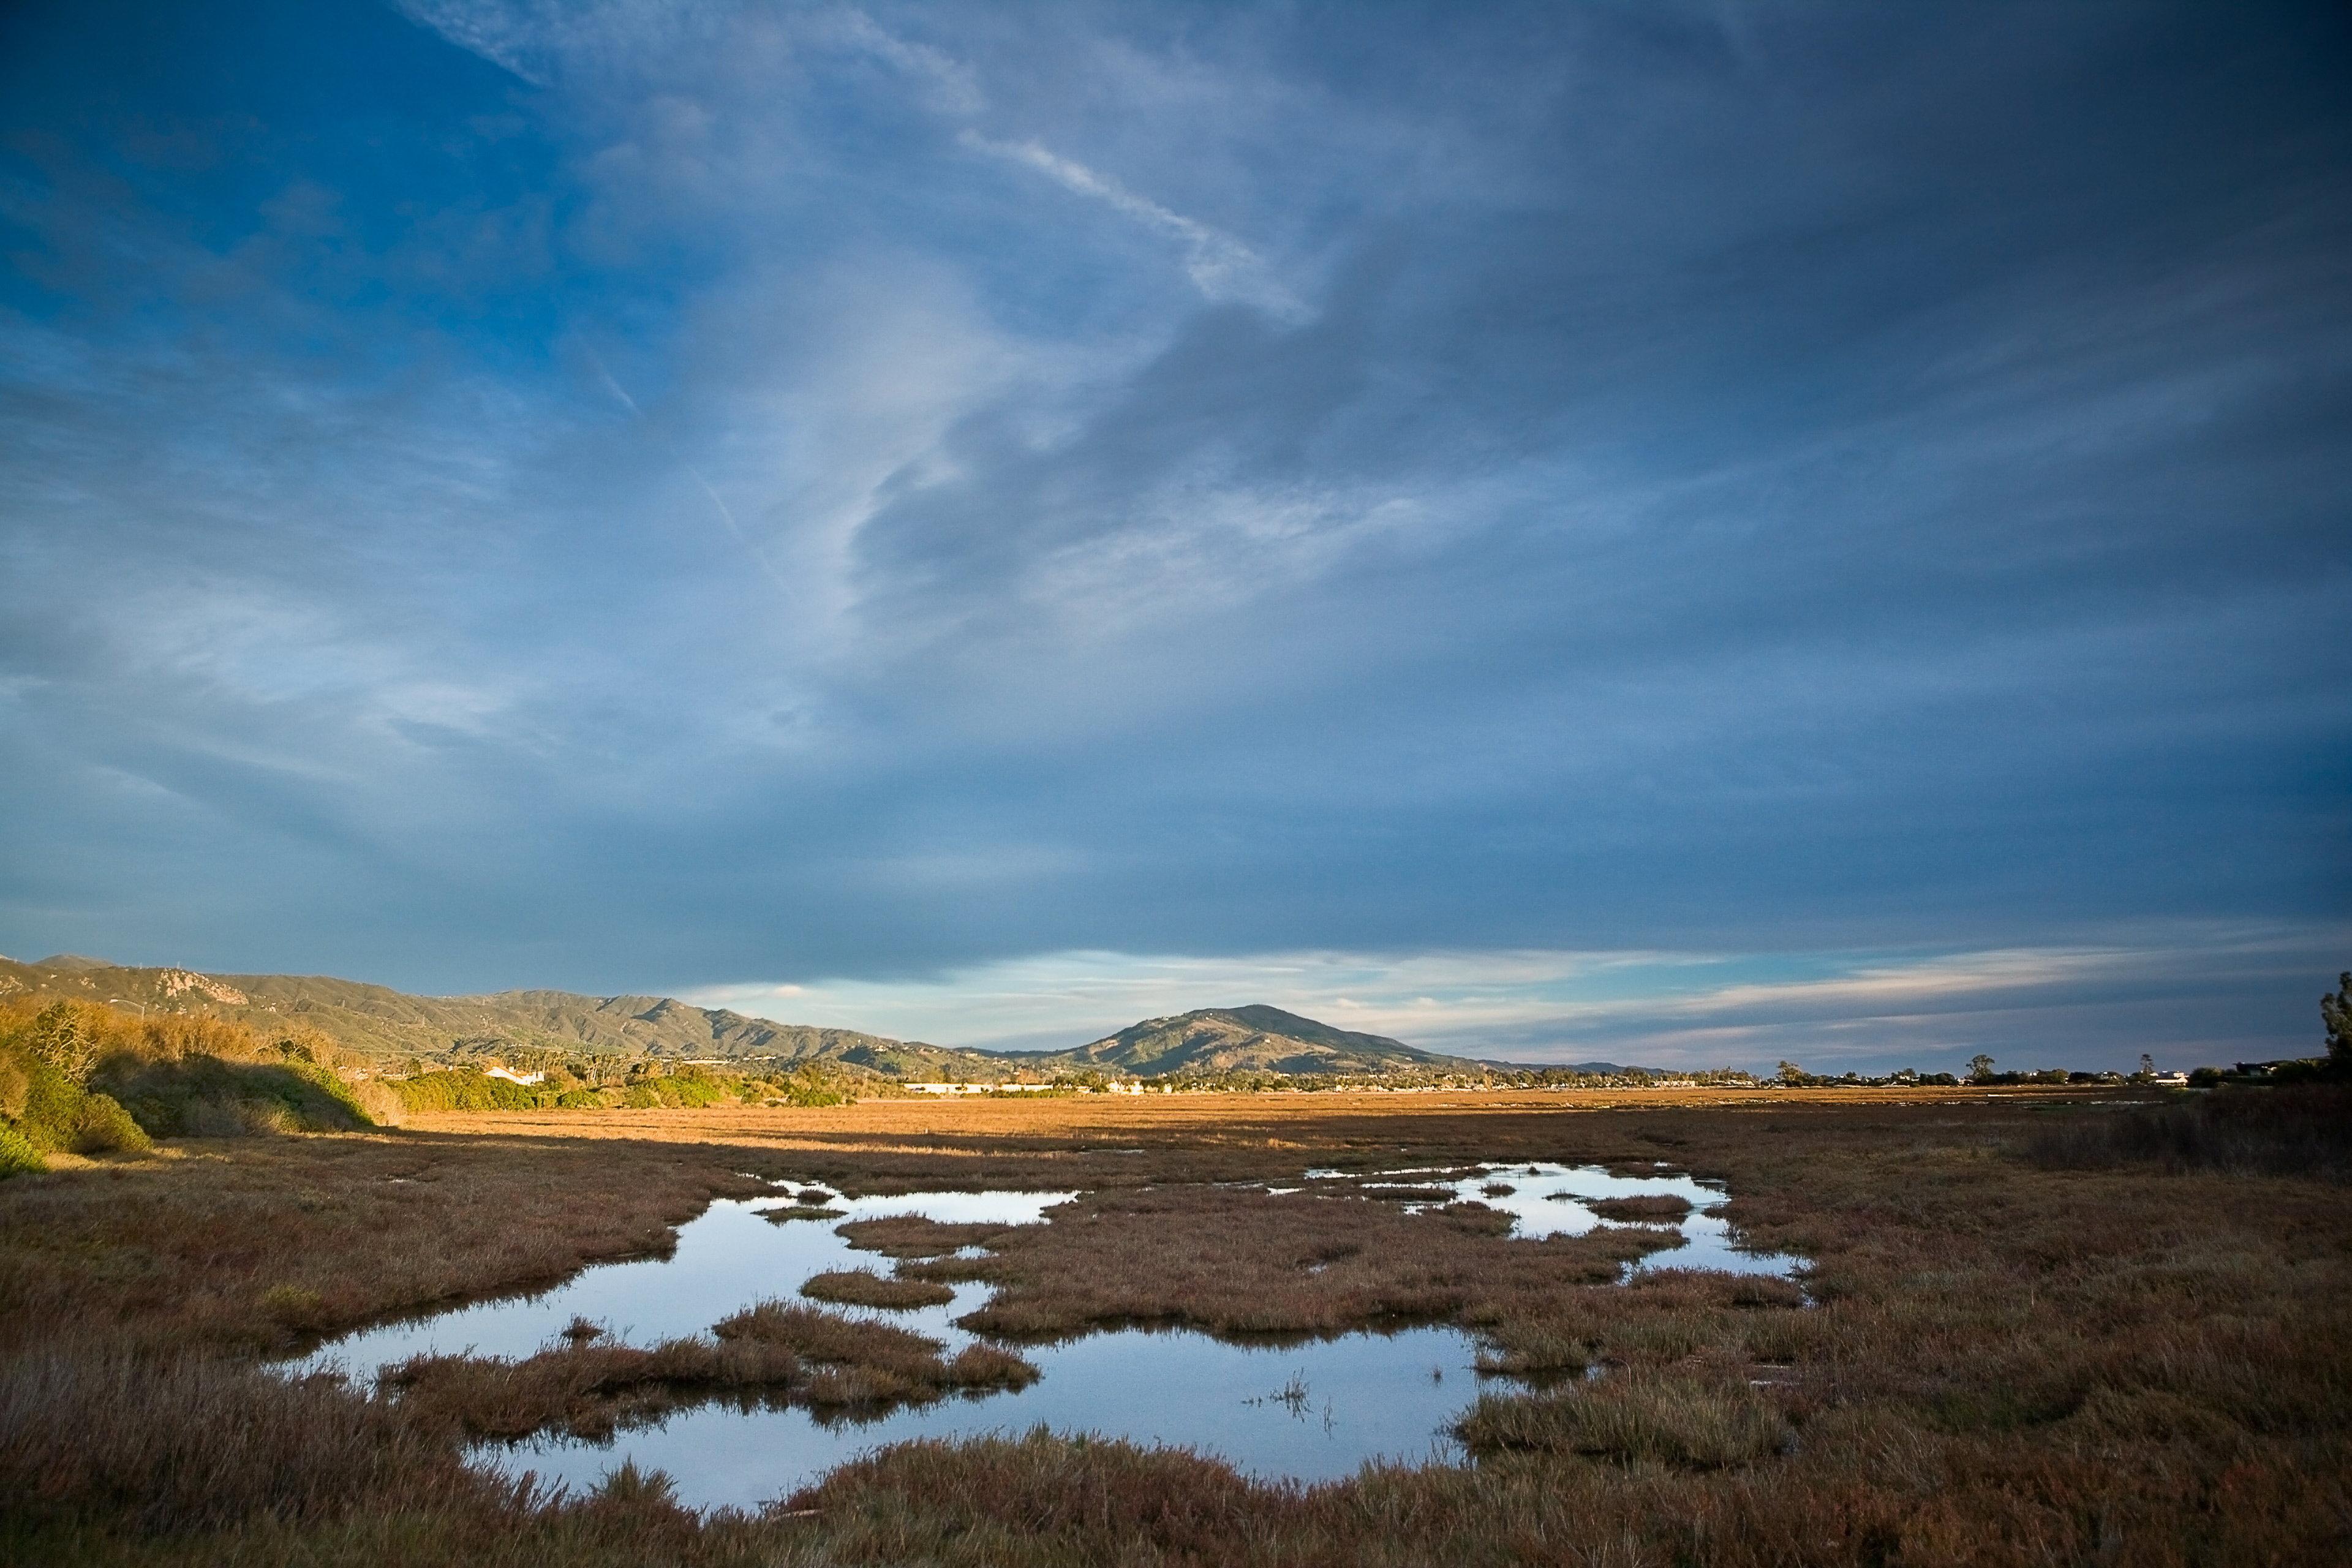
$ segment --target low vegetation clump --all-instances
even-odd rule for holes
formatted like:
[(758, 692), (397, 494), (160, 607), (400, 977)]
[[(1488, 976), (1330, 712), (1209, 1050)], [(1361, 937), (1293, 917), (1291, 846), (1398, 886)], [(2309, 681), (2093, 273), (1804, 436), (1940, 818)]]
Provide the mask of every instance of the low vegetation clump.
[(384, 1369), (377, 1383), (406, 1423), (470, 1440), (517, 1439), (550, 1430), (593, 1441), (661, 1417), (683, 1405), (718, 1396), (751, 1397), (834, 1409), (927, 1402), (950, 1391), (1023, 1386), (1036, 1378), (1035, 1369), (1013, 1352), (980, 1344), (946, 1358), (939, 1341), (900, 1328), (771, 1300), (737, 1313), (719, 1325), (710, 1338), (684, 1337), (643, 1348), (613, 1342), (597, 1326), (576, 1321), (559, 1344), (521, 1359), (425, 1354)]
[(837, 1230), (854, 1247), (898, 1259), (927, 1259), (942, 1258), (967, 1247), (986, 1246), (1010, 1229), (1003, 1225), (942, 1222), (912, 1215), (886, 1216), (843, 1225)]
[(491, 1076), (478, 1068), (464, 1068), (422, 1073), (394, 1081), (393, 1088), (406, 1109), (415, 1111), (470, 1111), (532, 1110), (556, 1103), (563, 1095), (538, 1093), (520, 1083)]
[(1415, 1204), (1444, 1204), (1451, 1202), (1455, 1197), (1454, 1189), (1446, 1186), (1369, 1184), (1360, 1188), (1360, 1195), (1384, 1202)]
[(39, 1148), (13, 1122), (0, 1121), (0, 1180), (14, 1174), (44, 1171), (48, 1166)]
[(803, 1283), (800, 1293), (811, 1299), (830, 1303), (887, 1309), (905, 1309), (943, 1304), (952, 1300), (954, 1293), (950, 1286), (927, 1279), (884, 1277), (866, 1268), (821, 1272)]
[(855, 1080), (840, 1069), (808, 1062), (786, 1070), (718, 1069), (706, 1064), (591, 1057), (567, 1057), (551, 1052), (508, 1050), (509, 1061), (530, 1065), (530, 1071), (518, 1076), (501, 1062), (496, 1073), (473, 1061), (436, 1068), (413, 1060), (405, 1073), (386, 1081), (405, 1109), (418, 1112), (501, 1112), (559, 1110), (698, 1110), (746, 1106), (813, 1108), (855, 1102)]
[(1606, 1221), (1633, 1224), (1673, 1224), (1680, 1222), (1691, 1212), (1692, 1206), (1688, 1200), (1678, 1195), (1658, 1194), (1582, 1200), (1587, 1207), (1597, 1216)]
[(609, 1437), (618, 1427), (658, 1417), (688, 1399), (716, 1393), (787, 1393), (808, 1375), (793, 1350), (772, 1341), (740, 1336), (716, 1342), (682, 1337), (646, 1349), (581, 1340), (516, 1361), (456, 1356), (422, 1356), (385, 1370), (379, 1385), (395, 1394), (402, 1417), (425, 1428), (452, 1430), (468, 1438), (518, 1438), (550, 1429), (593, 1440)]
[(1034, 1365), (1013, 1352), (985, 1344), (970, 1345), (952, 1358), (943, 1357), (939, 1341), (888, 1323), (852, 1319), (795, 1304), (772, 1300), (757, 1304), (718, 1324), (715, 1331), (722, 1342), (748, 1342), (784, 1346), (816, 1368), (814, 1377), (794, 1391), (802, 1401), (815, 1405), (866, 1406), (933, 1399), (947, 1392), (1026, 1386), (1039, 1375)]
[(50, 1154), (109, 1155), (145, 1153), (155, 1137), (234, 1136), (269, 1131), (354, 1130), (374, 1124), (358, 1092), (334, 1070), (332, 1048), (314, 1035), (293, 1035), (268, 1042), (243, 1026), (205, 1016), (170, 1014), (144, 1019), (92, 1003), (57, 1002), (37, 1010), (0, 1004), (0, 1174), (44, 1169)]
[(1755, 1463), (1779, 1452), (1793, 1436), (1781, 1412), (1743, 1383), (1646, 1373), (1621, 1375), (1557, 1393), (1520, 1396), (1482, 1395), (1457, 1428), (1464, 1444), (1480, 1456), (1528, 1451), (1570, 1454), (1626, 1463), (1649, 1462), (1702, 1469)]
[(1377, 1189), (1360, 1193), (1335, 1189), (1280, 1194), (1193, 1184), (1102, 1191), (1076, 1199), (1066, 1221), (1003, 1230), (972, 1272), (999, 1287), (988, 1303), (961, 1320), (967, 1327), (1013, 1338), (1055, 1337), (1098, 1326), (1141, 1322), (1180, 1324), (1226, 1334), (1328, 1333), (1370, 1324), (1437, 1321), (1468, 1313), (1524, 1312), (1571, 1284), (1612, 1284), (1630, 1262), (1680, 1243), (1677, 1236), (1648, 1227), (1600, 1227), (1585, 1235), (1529, 1241), (1511, 1237), (1511, 1216), (1478, 1203), (1455, 1203), (1409, 1214)]

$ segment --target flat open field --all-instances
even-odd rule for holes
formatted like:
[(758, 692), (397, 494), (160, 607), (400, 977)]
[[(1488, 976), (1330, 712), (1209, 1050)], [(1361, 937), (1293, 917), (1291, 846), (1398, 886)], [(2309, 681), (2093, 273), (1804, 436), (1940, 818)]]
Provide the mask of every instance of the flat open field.
[(1421, 1126), (1447, 1116), (1495, 1117), (1613, 1110), (1758, 1109), (1766, 1106), (1846, 1109), (1864, 1106), (2063, 1100), (2069, 1096), (2044, 1089), (1601, 1089), (1507, 1092), (1453, 1091), (1030, 1096), (889, 1099), (820, 1110), (711, 1109), (701, 1110), (487, 1112), (415, 1116), (405, 1124), (412, 1129), (530, 1136), (573, 1136), (793, 1142), (852, 1135), (912, 1134), (994, 1138), (1188, 1133), (1223, 1141), (1246, 1127), (1312, 1124), (1319, 1143), (1350, 1119), (1406, 1117)]
[[(2137, 1110), (2063, 1092), (1957, 1090), (1183, 1097), (873, 1102), (831, 1110), (446, 1114), (385, 1133), (185, 1142), (152, 1159), (84, 1165), (0, 1184), (0, 1482), (9, 1489), (0, 1553), (13, 1561), (534, 1563), (2301, 1563), (2352, 1555), (2352, 1213), (2330, 1179), (2052, 1157), (2068, 1137)], [(899, 1447), (845, 1468), (768, 1514), (695, 1517), (640, 1477), (560, 1500), (487, 1479), (457, 1461), (471, 1437), (642, 1419), (703, 1399), (920, 1398), (960, 1379), (1015, 1377), (1022, 1345), (1137, 1321), (1253, 1335), (1439, 1321), (1475, 1330), (1502, 1370), (1465, 1423), (1465, 1466), (1381, 1467), (1315, 1489), (1256, 1484), (1195, 1455), (1045, 1436)], [(713, 1197), (766, 1194), (769, 1177), (815, 1181), (854, 1195), (964, 1185), (1083, 1194), (1050, 1223), (992, 1234), (975, 1257), (891, 1235), (901, 1279), (977, 1278), (992, 1289), (976, 1325), (1013, 1352), (990, 1365), (945, 1370), (902, 1344), (851, 1342), (812, 1309), (750, 1315), (721, 1339), (667, 1347), (559, 1346), (520, 1366), (453, 1361), (395, 1397), (276, 1379), (258, 1362), (385, 1316), (553, 1282), (587, 1261), (654, 1252)], [(1237, 1183), (1296, 1183), (1310, 1165), (1355, 1173), (1486, 1160), (1675, 1169), (1727, 1184), (1745, 1241), (1812, 1259), (1802, 1285), (1660, 1268), (1621, 1285), (1621, 1264), (1654, 1246), (1632, 1226), (1535, 1244), (1506, 1237), (1474, 1204), (1412, 1215), (1368, 1187), (1281, 1198)]]

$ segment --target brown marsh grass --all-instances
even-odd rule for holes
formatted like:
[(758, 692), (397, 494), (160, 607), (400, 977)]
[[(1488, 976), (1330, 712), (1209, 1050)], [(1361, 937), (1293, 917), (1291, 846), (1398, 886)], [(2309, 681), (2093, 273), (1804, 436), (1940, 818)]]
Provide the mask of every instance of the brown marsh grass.
[(814, 1276), (803, 1284), (800, 1293), (814, 1300), (881, 1309), (904, 1309), (942, 1304), (953, 1300), (954, 1291), (947, 1285), (922, 1279), (883, 1277), (869, 1269), (828, 1270)]
[(2141, 1106), (2124, 1115), (2074, 1120), (2042, 1130), (2027, 1144), (2028, 1156), (2045, 1168), (2086, 1170), (2154, 1166), (2171, 1172), (2208, 1169), (2258, 1174), (2316, 1176), (2339, 1182), (2352, 1181), (2352, 1085), (2310, 1084), (2289, 1090), (2231, 1089), (2182, 1103)]
[(1472, 1452), (1484, 1456), (1517, 1452), (1581, 1455), (1625, 1464), (1654, 1463), (1695, 1468), (1717, 1468), (1762, 1460), (1791, 1441), (1794, 1433), (1778, 1407), (1742, 1378), (1643, 1371), (1533, 1398), (1484, 1394), (1459, 1425), (1459, 1435)]
[(1414, 1215), (1389, 1203), (1308, 1191), (1276, 1195), (1247, 1189), (1183, 1184), (1098, 1192), (1079, 1198), (1051, 1226), (1014, 1227), (999, 1236), (979, 1277), (998, 1285), (996, 1295), (964, 1322), (985, 1332), (1013, 1337), (1055, 1337), (1098, 1326), (1143, 1322), (1185, 1325), (1227, 1334), (1324, 1334), (1370, 1324), (1444, 1320), (1474, 1310), (1500, 1315), (1571, 1286), (1612, 1283), (1626, 1262), (1647, 1255), (1672, 1239), (1656, 1230), (1603, 1226), (1584, 1236), (1532, 1242), (1507, 1238), (1507, 1217), (1481, 1205), (1454, 1205)]
[(1633, 1196), (1585, 1200), (1583, 1205), (1602, 1220), (1622, 1223), (1676, 1223), (1687, 1215), (1692, 1206), (1687, 1199), (1675, 1195), (1638, 1195)]
[(837, 1226), (837, 1232), (857, 1248), (896, 1259), (927, 1259), (942, 1258), (966, 1247), (985, 1246), (1012, 1228), (1002, 1225), (940, 1222), (919, 1215), (881, 1216)]
[(395, 1395), (396, 1411), (404, 1422), (430, 1431), (451, 1431), (467, 1439), (513, 1439), (551, 1429), (590, 1439), (607, 1437), (619, 1426), (654, 1418), (695, 1394), (784, 1392), (807, 1380), (798, 1357), (786, 1347), (755, 1341), (713, 1342), (680, 1338), (648, 1349), (609, 1343), (575, 1343), (511, 1361), (449, 1355), (418, 1356), (385, 1371), (379, 1384)]
[(795, 1393), (803, 1403), (819, 1406), (866, 1406), (924, 1401), (949, 1392), (1024, 1386), (1037, 1378), (1036, 1368), (1014, 1353), (992, 1345), (969, 1345), (953, 1358), (943, 1358), (939, 1341), (880, 1321), (846, 1318), (802, 1305), (771, 1300), (758, 1304), (716, 1324), (715, 1331), (723, 1344), (751, 1343), (788, 1347), (797, 1357), (817, 1365), (816, 1374)]
[[(879, 1104), (828, 1110), (427, 1117), (408, 1132), (280, 1140), (17, 1179), (0, 1186), (0, 1342), (16, 1352), (0, 1393), (0, 1558), (117, 1563), (2294, 1563), (2352, 1559), (2352, 1359), (2343, 1355), (2352, 1236), (2340, 1186), (2319, 1175), (2128, 1157), (2063, 1165), (2037, 1153), (2053, 1136), (2100, 1141), (2112, 1110), (2063, 1095), (1826, 1091), (1748, 1095), (1295, 1096)], [(1132, 1317), (1293, 1332), (1427, 1315), (1473, 1326), (1514, 1369), (1603, 1375), (1482, 1400), (1465, 1415), (1475, 1467), (1381, 1468), (1314, 1489), (1255, 1484), (1203, 1457), (1052, 1436), (895, 1447), (836, 1471), (768, 1518), (687, 1516), (650, 1477), (624, 1476), (596, 1497), (557, 1500), (495, 1486), (456, 1465), (457, 1437), (402, 1402), (277, 1381), (232, 1361), (381, 1315), (552, 1279), (591, 1258), (652, 1250), (709, 1198), (763, 1190), (744, 1175), (793, 1175), (860, 1194), (963, 1184), (1086, 1194), (1049, 1226), (1010, 1227), (971, 1260), (908, 1230), (906, 1274), (971, 1267), (998, 1286), (988, 1309), (1007, 1329), (1050, 1333)], [(1648, 1268), (1631, 1284), (1596, 1283), (1649, 1231), (1604, 1229), (1570, 1246), (1498, 1239), (1474, 1207), (1413, 1216), (1361, 1194), (1297, 1201), (1204, 1181), (1295, 1182), (1308, 1164), (1373, 1173), (1484, 1159), (1550, 1160), (1647, 1171), (1657, 1159), (1729, 1185), (1728, 1216), (1758, 1246), (1808, 1254), (1810, 1307), (1784, 1282)], [(844, 1343), (840, 1318), (798, 1303), (767, 1303), (717, 1341), (776, 1347), (842, 1392), (943, 1363), (929, 1342)]]

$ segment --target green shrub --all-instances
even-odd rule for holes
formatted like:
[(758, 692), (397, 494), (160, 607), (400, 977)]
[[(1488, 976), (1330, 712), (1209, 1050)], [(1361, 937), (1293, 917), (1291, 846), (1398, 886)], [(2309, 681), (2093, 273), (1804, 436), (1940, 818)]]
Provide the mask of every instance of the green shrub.
[(150, 1138), (121, 1103), (101, 1091), (86, 1094), (73, 1147), (84, 1154), (108, 1152), (145, 1152), (153, 1147)]
[(360, 1130), (376, 1124), (359, 1103), (352, 1088), (328, 1069), (298, 1057), (276, 1060), (231, 1060), (209, 1054), (172, 1058), (110, 1057), (93, 1076), (93, 1085), (119, 1100), (145, 1132), (155, 1137), (241, 1136), (280, 1131)]
[(16, 1128), (5, 1122), (0, 1122), (0, 1180), (15, 1174), (45, 1171), (47, 1167), (40, 1151)]
[(707, 1078), (671, 1078), (666, 1082), (674, 1090), (675, 1098), (672, 1103), (689, 1108), (705, 1108), (717, 1104), (729, 1098), (728, 1089), (721, 1084)]
[(25, 1005), (0, 1004), (0, 1114), (35, 1152), (126, 1152), (146, 1150), (156, 1136), (235, 1135), (281, 1131), (341, 1131), (375, 1125), (352, 1089), (331, 1069), (332, 1047), (321, 1037), (298, 1034), (266, 1045), (243, 1026), (207, 1016), (170, 1015), (143, 1021), (92, 1003), (51, 1004), (36, 1014)]
[(5, 1042), (0, 1042), (0, 1119), (13, 1121), (22, 1116), (30, 1089), (29, 1077), (26, 1066)]
[(36, 1058), (24, 1064), (28, 1085), (23, 1110), (17, 1120), (18, 1131), (36, 1148), (47, 1153), (71, 1149), (80, 1127), (85, 1092), (47, 1060)]
[(539, 1096), (528, 1088), (503, 1079), (492, 1078), (475, 1068), (426, 1072), (394, 1084), (407, 1110), (421, 1111), (447, 1110), (469, 1111), (531, 1110), (539, 1106)]

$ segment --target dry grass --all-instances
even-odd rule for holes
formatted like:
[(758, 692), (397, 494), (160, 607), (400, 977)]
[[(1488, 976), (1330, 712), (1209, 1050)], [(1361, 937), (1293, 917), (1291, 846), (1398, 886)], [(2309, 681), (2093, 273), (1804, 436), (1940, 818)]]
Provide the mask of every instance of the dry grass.
[(403, 1420), (425, 1430), (453, 1432), (471, 1439), (514, 1439), (551, 1429), (591, 1439), (607, 1438), (619, 1427), (655, 1418), (690, 1399), (714, 1394), (782, 1394), (807, 1381), (798, 1357), (785, 1346), (754, 1340), (712, 1342), (681, 1338), (646, 1350), (616, 1344), (576, 1343), (515, 1361), (447, 1355), (419, 1356), (384, 1371), (380, 1381), (394, 1394)]
[(417, 1502), (448, 1495), (486, 1499), (495, 1489), (457, 1462), (454, 1453), (373, 1405), (325, 1383), (294, 1384), (219, 1360), (183, 1357), (157, 1360), (100, 1346), (78, 1345), (15, 1352), (0, 1363), (0, 1496), (6, 1508), (53, 1517), (106, 1519), (152, 1530), (215, 1524), (263, 1512), (287, 1521), (315, 1520), (387, 1501)]
[(1687, 1199), (1674, 1195), (1642, 1195), (1636, 1196), (1584, 1200), (1585, 1205), (1596, 1216), (1608, 1221), (1624, 1223), (1678, 1223), (1690, 1213), (1692, 1206)]
[[(86, 1396), (54, 1397), (37, 1442), (8, 1448), (8, 1485), (46, 1473), (14, 1456), (65, 1447), (37, 1506), (0, 1507), (0, 1557), (115, 1563), (2289, 1563), (2352, 1558), (2352, 1359), (2342, 1356), (2344, 1300), (2352, 1300), (2352, 1221), (2329, 1181), (2181, 1162), (2052, 1168), (2023, 1152), (2118, 1114), (2061, 1095), (1820, 1091), (1754, 1096), (1706, 1092), (1602, 1096), (1301, 1096), (880, 1104), (828, 1110), (430, 1118), (421, 1133), (292, 1141), (15, 1179), (0, 1189), (0, 1328), (20, 1347), (86, 1322), (117, 1344), (243, 1350), (469, 1291), (541, 1282), (588, 1258), (646, 1249), (710, 1195), (761, 1191), (735, 1173), (791, 1174), (862, 1194), (959, 1184), (1088, 1193), (1050, 1226), (1009, 1227), (961, 1259), (917, 1226), (876, 1233), (915, 1279), (972, 1271), (997, 1282), (996, 1321), (1044, 1333), (1136, 1316), (1237, 1329), (1322, 1329), (1430, 1315), (1477, 1327), (1498, 1363), (1535, 1372), (1601, 1365), (1601, 1380), (1481, 1401), (1465, 1435), (1492, 1456), (1474, 1468), (1385, 1468), (1314, 1490), (1255, 1485), (1201, 1457), (1053, 1438), (894, 1447), (835, 1473), (772, 1521), (687, 1519), (645, 1477), (560, 1507), (502, 1497), (460, 1470), (423, 1406), (268, 1384), (321, 1431), (316, 1481), (268, 1477), (269, 1407), (252, 1416), (173, 1358), (145, 1362), (156, 1396), (87, 1429), (60, 1415)], [(1593, 1163), (1647, 1173), (1657, 1159), (1729, 1184), (1729, 1215), (1758, 1245), (1811, 1255), (1810, 1308), (1783, 1282), (1664, 1271), (1599, 1284), (1657, 1233), (1608, 1228), (1569, 1244), (1502, 1241), (1475, 1207), (1412, 1216), (1351, 1186), (1278, 1197), (1206, 1181), (1295, 1181), (1308, 1164), (1363, 1173), (1486, 1159)], [(856, 1403), (887, 1386), (1018, 1375), (945, 1360), (921, 1335), (772, 1302), (731, 1321), (720, 1345), (790, 1353), (808, 1378), (789, 1397)], [(209, 1469), (202, 1444), (250, 1419), (259, 1460)], [(33, 1353), (89, 1365), (70, 1387), (106, 1386), (112, 1349), (50, 1343)], [(166, 1484), (152, 1453), (188, 1457), (189, 1480)]]
[(1460, 1204), (1413, 1215), (1379, 1199), (1317, 1189), (1286, 1194), (1187, 1184), (1098, 1192), (1076, 1201), (1063, 1222), (1005, 1231), (975, 1275), (999, 1286), (993, 1300), (962, 1321), (985, 1333), (1052, 1338), (1098, 1325), (1177, 1323), (1229, 1334), (1330, 1332), (1359, 1326), (1502, 1313), (1509, 1303), (1538, 1301), (1571, 1286), (1613, 1282), (1626, 1261), (1646, 1255), (1671, 1239), (1653, 1231), (1601, 1227), (1582, 1237), (1533, 1242), (1507, 1239), (1508, 1216), (1479, 1205)]
[(1534, 1398), (1483, 1396), (1460, 1424), (1459, 1436), (1475, 1454), (1525, 1452), (1589, 1456), (1624, 1463), (1653, 1462), (1694, 1468), (1717, 1468), (1760, 1460), (1791, 1444), (1794, 1433), (1780, 1411), (1743, 1381), (1652, 1373), (1622, 1375)]
[(818, 1368), (809, 1382), (795, 1391), (799, 1401), (816, 1406), (870, 1406), (925, 1401), (949, 1391), (1025, 1386), (1038, 1376), (1035, 1367), (1013, 1353), (988, 1346), (971, 1345), (952, 1358), (943, 1358), (939, 1341), (879, 1321), (852, 1319), (792, 1303), (767, 1300), (721, 1321), (714, 1330), (723, 1342), (781, 1345)]
[(942, 1304), (953, 1300), (954, 1291), (947, 1285), (921, 1279), (886, 1278), (867, 1269), (831, 1270), (814, 1275), (801, 1287), (801, 1293), (814, 1300), (881, 1309), (904, 1309)]
[(2084, 1170), (2151, 1165), (2175, 1173), (2197, 1168), (2269, 1175), (2312, 1175), (2339, 1182), (2352, 1180), (2352, 1086), (2312, 1085), (2293, 1090), (2232, 1089), (2184, 1103), (2134, 1108), (2121, 1114), (2077, 1119), (2037, 1132), (2027, 1143), (2028, 1156), (2046, 1168)]
[(836, 1231), (856, 1247), (898, 1259), (939, 1258), (969, 1247), (987, 1246), (1012, 1228), (1002, 1225), (946, 1223), (911, 1215), (878, 1217), (839, 1226)]

